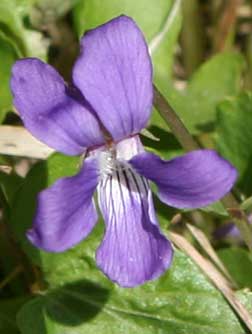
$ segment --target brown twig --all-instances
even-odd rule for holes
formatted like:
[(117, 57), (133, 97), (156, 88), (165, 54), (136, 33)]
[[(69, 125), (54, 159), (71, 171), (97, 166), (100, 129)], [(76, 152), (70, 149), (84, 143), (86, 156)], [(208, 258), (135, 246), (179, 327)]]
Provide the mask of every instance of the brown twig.
[(13, 169), (12, 166), (6, 165), (0, 165), (0, 172), (4, 173), (8, 175), (12, 172)]
[(215, 53), (223, 51), (226, 47), (227, 46), (227, 42), (234, 28), (236, 21), (239, 6), (240, 6), (243, 0), (230, 0), (225, 2), (225, 4), (220, 17), (217, 23), (216, 27), (214, 31), (213, 42), (213, 50)]
[(209, 279), (213, 282), (216, 287), (224, 296), (239, 316), (250, 331), (252, 331), (252, 319), (250, 314), (243, 304), (238, 300), (230, 286), (229, 282), (216, 268), (211, 262), (206, 259), (182, 236), (175, 233), (169, 233), (169, 237), (175, 245), (188, 255), (190, 257), (191, 257)]
[(191, 151), (199, 148), (199, 146), (192, 137), (190, 133), (189, 132), (168, 102), (154, 85), (154, 105), (158, 110), (158, 111), (178, 140), (183, 148), (184, 148), (188, 151)]
[(23, 269), (22, 265), (18, 265), (9, 275), (0, 282), (0, 290), (2, 289), (11, 281), (20, 273), (24, 270)]
[(202, 230), (188, 223), (187, 222), (186, 226), (202, 248), (216, 266), (225, 276), (232, 284), (235, 288), (236, 285), (229, 273), (212, 246), (210, 242)]
[(33, 137), (24, 127), (18, 126), (0, 125), (0, 153), (2, 154), (29, 157), (41, 159), (46, 159), (54, 150), (50, 148)]

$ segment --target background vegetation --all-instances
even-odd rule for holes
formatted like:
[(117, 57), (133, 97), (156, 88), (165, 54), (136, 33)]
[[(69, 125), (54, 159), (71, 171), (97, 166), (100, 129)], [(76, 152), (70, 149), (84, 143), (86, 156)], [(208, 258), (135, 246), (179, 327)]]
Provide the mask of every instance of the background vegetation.
[[(252, 326), (252, 266), (251, 247), (252, 233), (247, 221), (252, 209), (252, 1), (232, 0), (137, 0), (0, 0), (0, 215), (0, 334), (127, 334), (239, 334), (250, 333)], [(31, 226), (35, 208), (37, 193), (60, 177), (74, 174), (78, 168), (79, 157), (71, 158), (56, 153), (33, 139), (23, 127), (17, 111), (13, 109), (9, 83), (11, 68), (16, 59), (27, 57), (37, 57), (54, 65), (67, 81), (71, 81), (71, 69), (79, 50), (78, 40), (84, 32), (122, 13), (133, 17), (141, 28), (148, 41), (154, 68), (154, 82), (201, 147), (215, 148), (239, 170), (239, 179), (230, 198), (224, 204), (220, 202), (202, 210), (182, 211), (164, 207), (156, 198), (156, 206), (162, 228), (174, 242), (176, 249), (174, 262), (170, 270), (158, 280), (133, 289), (123, 289), (111, 283), (96, 267), (94, 259), (95, 250), (103, 232), (103, 224), (98, 224), (91, 236), (75, 248), (61, 254), (46, 253), (34, 248), (25, 237), (25, 231)], [(168, 159), (185, 151), (179, 143), (177, 133), (173, 133), (155, 108), (148, 129), (153, 136), (146, 134), (141, 137), (147, 148)], [(237, 224), (242, 231), (231, 238), (219, 238), (215, 231), (231, 222)], [(244, 242), (242, 235), (246, 237), (247, 247)]]

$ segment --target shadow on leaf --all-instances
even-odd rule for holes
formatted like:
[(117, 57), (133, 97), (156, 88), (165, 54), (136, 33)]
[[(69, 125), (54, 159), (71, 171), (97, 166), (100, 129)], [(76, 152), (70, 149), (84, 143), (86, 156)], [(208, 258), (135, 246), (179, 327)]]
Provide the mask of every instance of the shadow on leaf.
[(180, 153), (182, 153), (182, 149), (179, 143), (173, 134), (160, 128), (156, 126), (151, 126), (148, 130), (156, 137), (160, 140), (156, 141), (146, 137), (147, 136), (141, 136), (141, 139), (144, 145), (145, 146), (153, 149), (156, 151), (160, 152), (160, 155), (164, 158), (169, 158), (173, 157), (174, 153), (178, 153), (174, 155), (178, 155)]
[[(48, 334), (52, 327), (57, 333), (66, 334), (70, 331), (71, 327), (75, 327), (80, 326), (96, 317), (101, 312), (109, 297), (109, 290), (99, 285), (88, 280), (83, 280), (68, 284), (67, 284), (44, 295), (34, 298), (23, 306), (17, 316), (18, 326), (22, 333), (31, 334)], [(62, 329), (67, 329), (63, 333)]]
[(88, 321), (96, 316), (102, 309), (108, 300), (109, 294), (109, 290), (97, 284), (87, 280), (82, 280), (74, 283), (67, 284), (62, 287), (55, 290), (46, 297), (46, 312), (53, 321), (58, 323), (70, 326), (77, 326), (84, 322)]
[(248, 159), (247, 164), (247, 166), (245, 171), (238, 185), (239, 185), (239, 187), (247, 196), (251, 196), (252, 190), (252, 181), (251, 177), (252, 163), (252, 156)]
[(196, 129), (200, 131), (200, 132), (211, 133), (215, 131), (215, 122), (208, 122), (206, 123), (197, 124), (196, 126)]

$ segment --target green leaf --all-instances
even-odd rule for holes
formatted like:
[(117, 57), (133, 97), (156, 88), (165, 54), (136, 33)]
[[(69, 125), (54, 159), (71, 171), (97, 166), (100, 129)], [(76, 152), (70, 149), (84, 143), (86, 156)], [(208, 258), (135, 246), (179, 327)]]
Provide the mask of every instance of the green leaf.
[(28, 10), (28, 1), (26, 1), (20, 0), (22, 1), (14, 0), (2, 0), (0, 3), (0, 24), (1, 30), (14, 39), (19, 39), (18, 43), (21, 42), (22, 38), (22, 34), (23, 26), (21, 18), (25, 16), (27, 14)]
[(17, 326), (16, 321), (16, 315), (19, 310), (24, 303), (28, 301), (29, 297), (19, 297), (19, 298), (3, 300), (3, 298), (0, 302), (0, 334), (18, 334), (20, 333)]
[(40, 32), (25, 28), (24, 19), (29, 16), (32, 4), (35, 3), (35, 0), (0, 0), (0, 32), (5, 35), (8, 39), (12, 41), (16, 48), (20, 57), (31, 56), (38, 57), (42, 59), (46, 59), (47, 45), (44, 40), (43, 36)]
[(236, 296), (240, 301), (246, 308), (250, 313), (251, 315), (252, 313), (252, 292), (247, 289), (243, 289), (245, 290), (240, 290), (236, 292)]
[(199, 209), (206, 212), (207, 212), (216, 214), (222, 216), (228, 217), (229, 215), (226, 209), (223, 204), (219, 201), (218, 201), (206, 207)]
[[(187, 128), (194, 134), (206, 131), (213, 131), (216, 121), (216, 107), (218, 103), (228, 96), (236, 95), (240, 89), (240, 85), (241, 73), (244, 67), (244, 59), (240, 54), (232, 53), (223, 53), (215, 56), (202, 65), (196, 72), (189, 81), (187, 86), (184, 90), (179, 92), (166, 81), (160, 82), (158, 87), (165, 95), (168, 101), (184, 122)], [(161, 126), (165, 124), (162, 121)]]
[(152, 126), (151, 125), (150, 130), (153, 135), (159, 139), (159, 141), (153, 140), (151, 138), (143, 137), (142, 135), (141, 139), (144, 145), (147, 150), (159, 155), (163, 158), (166, 159), (170, 159), (179, 155), (183, 154), (184, 152), (179, 143), (176, 139), (174, 135), (172, 133), (168, 132), (163, 129), (156, 126)]
[(28, 15), (33, 0), (0, 0), (0, 57), (1, 61), (0, 66), (0, 79), (1, 83), (0, 88), (0, 124), (4, 119), (7, 111), (12, 110), (12, 98), (9, 85), (11, 72), (11, 68), (16, 59), (20, 57), (29, 56), (40, 57), (38, 58), (46, 59), (47, 46), (44, 41), (41, 33), (30, 29), (26, 29), (23, 22), (25, 17)]
[(232, 248), (219, 249), (218, 254), (224, 264), (231, 275), (231, 276), (237, 283), (240, 288), (249, 287), (247, 288), (252, 288), (252, 261), (249, 254), (245, 249), (236, 247)]
[(15, 195), (17, 191), (21, 185), (23, 180), (21, 177), (14, 173), (8, 174), (1, 172), (0, 173), (0, 187), (3, 192), (8, 203), (11, 204)]
[(46, 295), (35, 299), (24, 306), (18, 315), (18, 323), (22, 334), (33, 334), (35, 330), (37, 334), (60, 334), (65, 333), (72, 334), (76, 333), (80, 334), (85, 333), (113, 334), (124, 333), (139, 334), (137, 333), (152, 334), (156, 333), (165, 334), (182, 334), (186, 333), (195, 334), (241, 334), (245, 332), (235, 314), (221, 295), (207, 280), (192, 261), (180, 252), (176, 252), (174, 263), (171, 269), (158, 280), (133, 289), (125, 289), (109, 284), (105, 285), (102, 280), (100, 284), (89, 279), (89, 272), (83, 268), (83, 279), (62, 285), (56, 289), (49, 291)]
[(31, 11), (31, 18), (32, 22), (35, 27), (40, 28), (45, 24), (46, 20), (49, 22), (56, 21), (65, 16), (79, 1), (80, 0), (35, 0), (36, 4), (37, 5), (33, 7)]
[(17, 58), (17, 55), (14, 48), (13, 47), (7, 40), (3, 39), (0, 34), (0, 60), (1, 58), (0, 65), (0, 83), (1, 81), (0, 88), (0, 122), (1, 124), (4, 119), (7, 111), (11, 109), (12, 101), (9, 85), (10, 76), (11, 68), (14, 62)]
[(252, 93), (243, 93), (237, 97), (228, 99), (220, 104), (218, 107), (218, 119), (217, 136), (216, 141), (219, 152), (233, 164), (237, 169), (239, 173), (239, 184), (242, 190), (246, 193), (251, 194), (252, 184), (251, 172), (252, 168), (252, 148), (251, 144), (252, 140)]

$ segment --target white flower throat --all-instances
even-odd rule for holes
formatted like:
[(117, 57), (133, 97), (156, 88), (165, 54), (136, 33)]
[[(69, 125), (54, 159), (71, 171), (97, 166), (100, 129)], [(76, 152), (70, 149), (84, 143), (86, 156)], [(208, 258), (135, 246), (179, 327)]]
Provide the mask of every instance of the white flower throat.
[(112, 176), (116, 171), (120, 171), (130, 169), (130, 167), (126, 161), (124, 161), (117, 159), (116, 155), (116, 151), (112, 148), (105, 151), (100, 152), (98, 157), (99, 161), (99, 166), (101, 178), (109, 176)]
[(97, 158), (99, 171), (99, 182), (97, 187), (98, 193), (98, 202), (101, 207), (110, 208), (107, 213), (110, 221), (114, 223), (111, 225), (118, 224), (115, 220), (117, 216), (125, 217), (128, 214), (125, 211), (126, 204), (136, 201), (145, 207), (146, 203), (146, 199), (149, 195), (149, 185), (147, 180), (136, 172), (129, 162), (130, 159), (143, 150), (139, 139), (136, 135), (135, 137), (124, 140), (118, 143), (111, 143), (98, 150), (94, 153)]
[(89, 155), (95, 156), (98, 161), (98, 165), (100, 173), (100, 178), (103, 179), (114, 175), (118, 172), (129, 171), (129, 170), (133, 171), (131, 166), (128, 162), (132, 157), (143, 151), (142, 145), (138, 136), (137, 135), (125, 139), (121, 141), (117, 142), (110, 142), (105, 145), (90, 152), (89, 151)]
[(102, 175), (106, 176), (108, 175), (112, 175), (115, 171), (117, 167), (116, 153), (114, 150), (110, 149), (109, 150), (103, 151), (99, 153), (99, 167), (101, 174)]
[(132, 171), (132, 168), (128, 162), (132, 157), (143, 151), (142, 145), (138, 136), (137, 135), (125, 139), (118, 142), (110, 142), (103, 146), (88, 153), (97, 157), (98, 161), (100, 174), (101, 178), (114, 175), (117, 171), (125, 171), (131, 169)]

